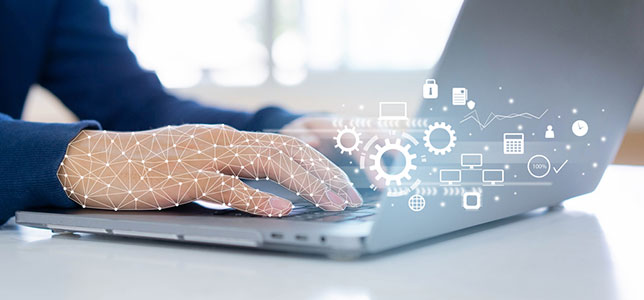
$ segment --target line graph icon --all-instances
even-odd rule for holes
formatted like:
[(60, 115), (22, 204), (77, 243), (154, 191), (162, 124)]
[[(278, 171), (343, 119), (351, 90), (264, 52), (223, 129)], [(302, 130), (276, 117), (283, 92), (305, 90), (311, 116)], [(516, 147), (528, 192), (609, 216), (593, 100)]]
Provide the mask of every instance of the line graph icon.
[(481, 121), (478, 112), (474, 110), (464, 116), (463, 120), (460, 121), (461, 124), (469, 120), (475, 121), (482, 131), (485, 129), (495, 121), (500, 121), (508, 119), (520, 118), (540, 120), (548, 111), (546, 108), (543, 113), (539, 115), (535, 115), (527, 112), (519, 113), (513, 113), (506, 115), (498, 115), (491, 111), (485, 121)]

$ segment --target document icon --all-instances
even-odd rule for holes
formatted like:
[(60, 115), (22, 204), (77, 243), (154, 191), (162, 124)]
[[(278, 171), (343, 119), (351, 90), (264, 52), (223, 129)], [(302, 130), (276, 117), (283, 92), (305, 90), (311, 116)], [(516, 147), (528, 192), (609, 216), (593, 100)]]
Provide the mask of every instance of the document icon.
[(452, 91), (452, 104), (461, 106), (466, 104), (468, 97), (468, 92), (466, 88), (453, 88)]

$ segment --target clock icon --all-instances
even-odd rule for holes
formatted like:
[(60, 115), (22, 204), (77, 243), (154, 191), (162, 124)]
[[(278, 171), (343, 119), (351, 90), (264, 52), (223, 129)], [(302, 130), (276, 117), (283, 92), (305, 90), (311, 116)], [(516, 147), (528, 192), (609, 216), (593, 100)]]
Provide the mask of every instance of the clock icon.
[(572, 125), (572, 132), (577, 136), (581, 137), (586, 135), (588, 131), (588, 124), (583, 120), (576, 120)]

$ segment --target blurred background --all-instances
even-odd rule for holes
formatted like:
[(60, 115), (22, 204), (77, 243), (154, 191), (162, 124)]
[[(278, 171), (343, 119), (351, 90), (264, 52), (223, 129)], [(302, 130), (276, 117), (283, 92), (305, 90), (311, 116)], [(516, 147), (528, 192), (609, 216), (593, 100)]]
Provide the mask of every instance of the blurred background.
[[(129, 45), (144, 68), (155, 71), (164, 85), (173, 93), (208, 104), (250, 110), (275, 103), (295, 111), (321, 111), (360, 116), (377, 116), (377, 101), (409, 101), (411, 112), (419, 102), (422, 82), (440, 57), (461, 5), (463, 1), (407, 0), (403, 6), (394, 0), (369, 1), (365, 0), (325, 0), (238, 0), (234, 1), (206, 0), (102, 0), (110, 8), (112, 24), (116, 31), (127, 37)], [(68, 123), (77, 119), (56, 98), (41, 87), (34, 86), (29, 94), (23, 120)], [(615, 163), (644, 165), (644, 104), (641, 96)]]

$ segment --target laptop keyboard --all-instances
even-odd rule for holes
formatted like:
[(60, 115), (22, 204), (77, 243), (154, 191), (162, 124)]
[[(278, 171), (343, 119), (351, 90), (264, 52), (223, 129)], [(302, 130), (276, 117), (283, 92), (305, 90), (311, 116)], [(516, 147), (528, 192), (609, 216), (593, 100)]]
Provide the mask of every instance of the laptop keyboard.
[[(283, 217), (283, 219), (298, 221), (332, 222), (361, 221), (368, 221), (374, 216), (377, 210), (376, 203), (377, 197), (373, 197), (371, 201), (365, 200), (362, 206), (358, 208), (351, 208), (349, 207), (343, 211), (324, 211), (303, 200), (293, 201), (295, 207), (288, 216)], [(233, 210), (219, 210), (213, 212), (214, 215), (224, 217), (259, 217), (257, 216), (244, 212)]]

